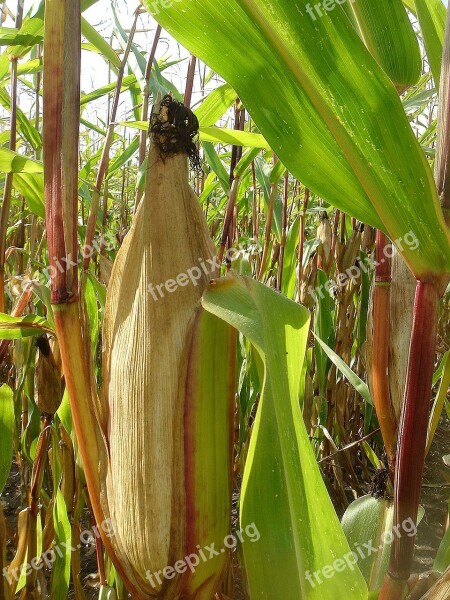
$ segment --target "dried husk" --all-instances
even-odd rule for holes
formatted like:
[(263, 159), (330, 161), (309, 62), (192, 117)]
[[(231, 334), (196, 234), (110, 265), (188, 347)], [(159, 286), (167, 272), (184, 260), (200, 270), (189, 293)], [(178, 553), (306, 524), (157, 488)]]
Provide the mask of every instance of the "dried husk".
[[(217, 531), (226, 536), (229, 525), (229, 516), (226, 509), (219, 516), (202, 514), (201, 498), (208, 494), (230, 493), (231, 479), (226, 469), (215, 476), (224, 480), (199, 483), (196, 478), (204, 461), (204, 472), (208, 474), (208, 461), (214, 460), (217, 453), (223, 457), (222, 466), (227, 466), (227, 457), (231, 455), (231, 442), (216, 451), (203, 452), (203, 445), (185, 429), (196, 423), (196, 390), (189, 389), (188, 360), (198, 352), (194, 334), (199, 323), (200, 299), (207, 283), (217, 275), (214, 258), (214, 248), (203, 213), (188, 181), (188, 161), (183, 152), (163, 157), (156, 143), (152, 143), (149, 155), (145, 195), (114, 264), (108, 290), (103, 333), (103, 370), (104, 382), (100, 420), (103, 424), (108, 442), (109, 458), (105, 482), (101, 482), (104, 514), (113, 521), (115, 536), (111, 539), (116, 556), (139, 598), (211, 598), (225, 566), (226, 557), (217, 565), (215, 573), (205, 572), (206, 583), (197, 572), (194, 587), (190, 576), (177, 574), (160, 585), (157, 577), (148, 578), (183, 559), (191, 551), (188, 531), (196, 531), (195, 524), (185, 519), (198, 520), (218, 528), (216, 532), (201, 532), (206, 541), (215, 540)], [(232, 351), (232, 344), (225, 345), (219, 360), (210, 369), (218, 367), (226, 373), (222, 390), (230, 397), (230, 382), (234, 377), (232, 362), (225, 359)], [(228, 417), (222, 410), (223, 428), (231, 427), (231, 410)], [(207, 380), (215, 375), (209, 371), (204, 374)], [(221, 395), (213, 386), (211, 392)], [(211, 397), (211, 410), (216, 399)], [(206, 507), (210, 513), (213, 502)], [(167, 283), (169, 289), (159, 287)]]
[(61, 403), (64, 389), (62, 378), (62, 372), (61, 359), (57, 342), (54, 338), (50, 343), (45, 335), (38, 341), (38, 349), (35, 367), (35, 402), (41, 414), (54, 415), (58, 409)]

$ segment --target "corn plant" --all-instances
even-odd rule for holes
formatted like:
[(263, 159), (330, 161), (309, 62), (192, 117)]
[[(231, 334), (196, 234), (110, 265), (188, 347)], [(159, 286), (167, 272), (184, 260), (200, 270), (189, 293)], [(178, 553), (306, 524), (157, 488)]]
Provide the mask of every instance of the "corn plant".
[[(449, 536), (445, 530), (429, 575), (417, 582), (414, 559), (416, 529), (428, 510), (419, 506), (424, 461), (441, 429), (449, 382), (448, 285), (450, 266), (447, 178), (450, 26), (441, 0), (389, 0), (315, 4), (282, 0), (230, 0), (225, 5), (209, 0), (145, 1), (158, 23), (144, 50), (136, 42), (144, 9), (136, 9), (130, 31), (125, 31), (111, 3), (119, 53), (82, 16), (93, 1), (46, 0), (33, 12), (17, 7), (14, 30), (1, 31), (0, 81), (11, 83), (11, 96), (0, 94), (0, 103), (10, 116), (0, 152), (0, 168), (5, 175), (0, 238), (0, 351), (2, 383), (0, 390), (0, 493), (8, 494), (15, 476), (22, 496), (13, 531), (8, 503), (0, 505), (0, 597), (87, 599), (81, 573), (86, 562), (82, 530), (91, 519), (98, 598), (273, 599), (445, 598), (448, 594)], [(156, 59), (159, 42), (167, 31), (191, 53), (182, 92), (164, 76), (172, 61)], [(84, 50), (103, 54), (114, 82), (87, 94), (80, 94), (81, 38)], [(108, 96), (107, 119), (94, 124), (83, 117), (83, 106)], [(20, 109), (18, 89), (25, 84), (34, 91), (34, 122)], [(222, 78), (199, 105), (192, 106), (197, 75), (203, 88), (211, 78)], [(34, 281), (43, 266), (50, 276), (50, 290)], [(120, 99), (128, 93), (133, 109), (121, 119)]]

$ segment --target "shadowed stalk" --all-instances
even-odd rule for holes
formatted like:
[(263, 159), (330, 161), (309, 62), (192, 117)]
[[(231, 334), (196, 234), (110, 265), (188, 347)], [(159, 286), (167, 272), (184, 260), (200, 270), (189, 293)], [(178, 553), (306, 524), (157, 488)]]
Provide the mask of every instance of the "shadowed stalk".
[(196, 66), (197, 60), (195, 56), (191, 55), (190, 61), (188, 69), (186, 85), (184, 98), (184, 102), (185, 106), (189, 108), (191, 106), (193, 90), (195, 73)]
[(391, 471), (393, 477), (396, 436), (396, 425), (390, 399), (389, 376), (389, 347), (390, 325), (390, 297), (391, 275), (391, 261), (386, 256), (385, 250), (389, 243), (387, 236), (378, 230), (376, 248), (376, 265), (375, 284), (373, 298), (373, 388), (374, 402)]
[[(227, 246), (231, 249), (233, 242), (234, 223), (235, 217), (237, 196), (241, 180), (241, 175), (235, 173), (236, 166), (242, 157), (242, 147), (233, 145), (232, 150), (230, 166), (230, 190), (227, 202), (223, 229), (218, 254), (218, 259), (221, 264)], [(235, 105), (235, 114), (234, 129), (243, 131), (245, 124), (245, 110), (240, 108), (240, 100), (237, 99)], [(231, 262), (227, 257), (227, 270), (231, 269)]]

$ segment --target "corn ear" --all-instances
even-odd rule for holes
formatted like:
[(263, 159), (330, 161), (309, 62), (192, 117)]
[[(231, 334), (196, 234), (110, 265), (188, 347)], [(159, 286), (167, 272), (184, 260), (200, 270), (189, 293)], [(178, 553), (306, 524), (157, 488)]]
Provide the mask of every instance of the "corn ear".
[(35, 368), (35, 402), (40, 412), (49, 415), (54, 415), (57, 411), (61, 403), (64, 389), (61, 374), (62, 368), (58, 345), (56, 339), (50, 343), (46, 335), (38, 339), (38, 346), (39, 350), (37, 356)]
[(165, 157), (154, 138), (150, 149), (145, 195), (114, 264), (108, 290), (103, 333), (104, 383), (100, 420), (108, 439), (109, 461), (102, 497), (107, 497), (107, 510), (113, 522), (115, 552), (140, 598), (210, 598), (216, 590), (226, 564), (226, 552), (217, 561), (205, 562), (194, 572), (174, 573), (165, 579), (161, 571), (183, 560), (190, 552), (198, 553), (198, 544), (208, 544), (225, 536), (230, 526), (231, 485), (230, 466), (231, 459), (230, 436), (231, 425), (230, 390), (234, 382), (233, 349), (226, 326), (200, 313), (200, 298), (209, 280), (216, 275), (214, 249), (203, 213), (189, 185), (187, 155), (181, 151)]

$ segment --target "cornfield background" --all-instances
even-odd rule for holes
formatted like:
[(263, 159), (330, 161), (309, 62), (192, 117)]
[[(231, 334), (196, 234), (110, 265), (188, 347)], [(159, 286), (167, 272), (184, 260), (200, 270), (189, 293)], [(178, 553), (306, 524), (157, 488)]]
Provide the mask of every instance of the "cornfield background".
[[(82, 0), (81, 118), (79, 151), (77, 237), (81, 249), (90, 241), (88, 254), (79, 253), (77, 269), (84, 274), (82, 292), (97, 384), (102, 385), (103, 324), (107, 292), (113, 265), (145, 193), (149, 140), (148, 125), (153, 105), (167, 95), (191, 108), (199, 121), (198, 147), (202, 168), (190, 171), (190, 187), (195, 191), (220, 260), (221, 276), (230, 272), (256, 280), (309, 310), (310, 318), (299, 403), (310, 443), (334, 507), (340, 519), (355, 500), (374, 494), (392, 508), (393, 489), (388, 458), (374, 405), (373, 362), (374, 319), (373, 310), (377, 251), (390, 250), (384, 263), (392, 267), (393, 286), (402, 280), (402, 293), (391, 292), (391, 320), (412, 324), (415, 281), (396, 250), (378, 241), (376, 228), (339, 209), (291, 173), (273, 149), (230, 83), (185, 49), (154, 20), (140, 3)], [(3, 24), (0, 30), (0, 185), (4, 191), (1, 212), (0, 269), (5, 286), (0, 291), (0, 567), (19, 570), (22, 564), (53, 550), (53, 560), (15, 578), (8, 597), (4, 583), (0, 588), (2, 599), (19, 598), (131, 598), (99, 536), (93, 534), (96, 523), (89, 496), (58, 349), (54, 344), (55, 316), (50, 291), (51, 272), (45, 215), (43, 118), (44, 2), (2, 3)], [(450, 293), (447, 288), (440, 301), (424, 480), (420, 501), (423, 515), (418, 530), (413, 572), (424, 578), (410, 598), (419, 598), (450, 565), (449, 505), (450, 492), (449, 417)], [(237, 340), (232, 469), (232, 529), (238, 529), (241, 485), (264, 383), (259, 356), (249, 339), (240, 333)], [(439, 97), (426, 40), (413, 2), (405, 2), (421, 53), (421, 76), (401, 94), (402, 108), (431, 167), (436, 159)], [(238, 600), (251, 597), (244, 565), (242, 543), (234, 550), (216, 598)], [(398, 370), (390, 372), (389, 387), (393, 399), (403, 396), (408, 350), (391, 340), (390, 351)], [(283, 93), (276, 99), (280, 122), (288, 118)], [(441, 19), (441, 49), (444, 42), (445, 9), (442, 5)], [(415, 238), (404, 236), (405, 244), (415, 245)], [(164, 304), (168, 291), (155, 300)], [(176, 254), (176, 246), (163, 251)]]

